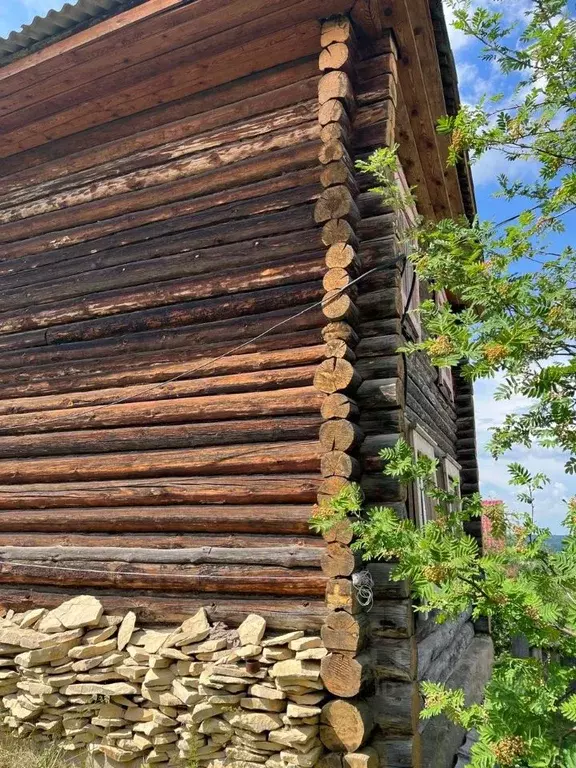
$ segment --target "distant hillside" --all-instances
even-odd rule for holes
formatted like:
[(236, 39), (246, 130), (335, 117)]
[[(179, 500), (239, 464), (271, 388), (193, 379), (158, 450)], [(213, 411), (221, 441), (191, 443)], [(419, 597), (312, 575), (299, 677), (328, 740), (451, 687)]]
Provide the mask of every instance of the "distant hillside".
[(560, 551), (562, 548), (562, 543), (565, 536), (559, 535), (551, 535), (548, 541), (550, 548), (555, 551)]

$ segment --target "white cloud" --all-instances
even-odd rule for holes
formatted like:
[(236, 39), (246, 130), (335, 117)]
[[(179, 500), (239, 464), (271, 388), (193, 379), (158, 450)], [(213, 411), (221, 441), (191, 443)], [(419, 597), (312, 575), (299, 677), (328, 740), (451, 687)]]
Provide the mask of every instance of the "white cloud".
[(475, 387), (475, 407), (479, 456), (478, 457), (482, 493), (484, 497), (502, 500), (514, 511), (527, 511), (527, 507), (516, 501), (514, 488), (510, 486), (507, 464), (513, 461), (521, 463), (532, 473), (542, 472), (550, 478), (551, 483), (538, 493), (536, 501), (536, 521), (539, 525), (550, 528), (553, 533), (562, 533), (562, 521), (567, 513), (564, 500), (576, 494), (576, 478), (566, 474), (564, 468), (566, 456), (560, 452), (536, 446), (529, 449), (524, 447), (516, 447), (498, 460), (494, 460), (485, 449), (490, 436), (490, 429), (501, 424), (508, 413), (520, 413), (528, 407), (531, 402), (526, 398), (518, 396), (506, 401), (498, 401), (494, 399), (494, 393), (501, 379), (496, 379), (478, 381)]

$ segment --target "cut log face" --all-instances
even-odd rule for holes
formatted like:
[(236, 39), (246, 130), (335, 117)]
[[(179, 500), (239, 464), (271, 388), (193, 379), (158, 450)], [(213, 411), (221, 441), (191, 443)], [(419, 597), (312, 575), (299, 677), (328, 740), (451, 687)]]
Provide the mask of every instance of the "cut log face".
[(353, 752), (359, 749), (369, 739), (373, 726), (373, 721), (368, 704), (362, 700), (350, 701), (335, 699), (324, 706), (322, 710), (320, 736), (326, 748), (334, 752)]

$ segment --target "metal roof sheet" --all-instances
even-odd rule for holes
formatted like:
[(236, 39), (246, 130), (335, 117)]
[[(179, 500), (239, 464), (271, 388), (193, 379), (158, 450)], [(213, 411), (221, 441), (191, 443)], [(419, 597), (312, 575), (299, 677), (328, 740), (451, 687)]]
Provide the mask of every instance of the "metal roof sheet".
[(77, 2), (64, 4), (60, 10), (50, 10), (44, 17), (36, 16), (30, 24), (22, 25), (20, 31), (13, 31), (5, 38), (0, 38), (0, 66), (7, 58), (32, 49), (36, 44), (40, 44), (54, 37), (71, 32), (77, 25), (84, 25), (109, 14), (126, 4), (125, 0), (77, 0)]

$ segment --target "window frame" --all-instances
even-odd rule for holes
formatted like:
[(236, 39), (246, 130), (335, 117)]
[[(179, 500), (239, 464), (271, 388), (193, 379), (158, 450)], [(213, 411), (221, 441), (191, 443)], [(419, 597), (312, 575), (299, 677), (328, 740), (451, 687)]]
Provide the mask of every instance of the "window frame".
[[(425, 496), (424, 492), (423, 481), (419, 478), (412, 486), (413, 505), (415, 520), (418, 526), (422, 526), (431, 520), (435, 519), (433, 500)], [(427, 433), (418, 425), (412, 425), (410, 432), (410, 443), (414, 452), (416, 457), (420, 455), (424, 455), (430, 458), (438, 459), (438, 446), (431, 436)]]
[[(447, 366), (437, 367), (438, 373), (438, 383), (439, 387), (449, 399), (453, 402), (455, 397), (454, 386), (454, 380), (452, 368)], [(441, 308), (448, 300), (445, 289), (434, 290), (434, 300), (437, 308)]]

